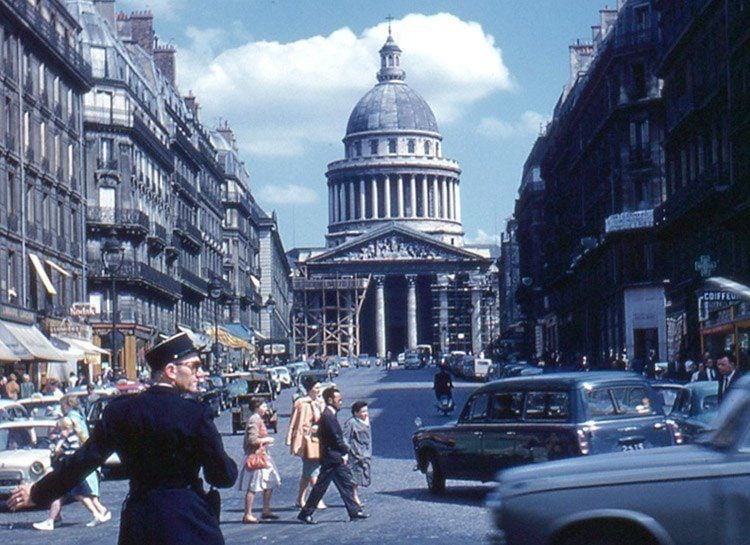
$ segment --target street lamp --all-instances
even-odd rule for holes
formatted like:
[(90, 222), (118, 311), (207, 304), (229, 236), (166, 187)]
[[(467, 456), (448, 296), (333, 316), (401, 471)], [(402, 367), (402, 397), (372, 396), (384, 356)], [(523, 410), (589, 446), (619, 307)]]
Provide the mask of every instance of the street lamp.
[(103, 244), (100, 251), (104, 270), (111, 278), (112, 323), (112, 348), (111, 360), (112, 372), (116, 375), (119, 370), (119, 365), (117, 349), (116, 329), (117, 323), (117, 304), (116, 281), (116, 275), (122, 267), (124, 259), (124, 249), (113, 230)]
[(214, 363), (218, 366), (219, 360), (218, 324), (218, 308), (219, 302), (223, 295), (223, 286), (218, 277), (214, 277), (208, 287), (208, 292), (210, 299), (214, 301), (214, 333), (213, 356), (215, 360)]

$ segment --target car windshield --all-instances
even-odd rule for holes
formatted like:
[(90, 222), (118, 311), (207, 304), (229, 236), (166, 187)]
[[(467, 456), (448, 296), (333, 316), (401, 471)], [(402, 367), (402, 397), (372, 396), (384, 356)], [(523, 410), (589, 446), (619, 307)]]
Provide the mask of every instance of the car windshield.
[(0, 429), (0, 450), (7, 451), (22, 449), (43, 448), (48, 448), (49, 444), (48, 436), (50, 428), (47, 426), (35, 426), (31, 427), (17, 427)]

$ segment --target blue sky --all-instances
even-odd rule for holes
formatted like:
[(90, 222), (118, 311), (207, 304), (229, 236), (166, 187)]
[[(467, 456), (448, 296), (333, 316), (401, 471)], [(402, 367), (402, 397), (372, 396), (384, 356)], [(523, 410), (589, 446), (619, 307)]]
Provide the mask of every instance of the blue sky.
[(568, 76), (568, 45), (578, 38), (588, 39), (604, 0), (484, 0), (438, 1), (221, 0), (212, 3), (187, 0), (120, 0), (118, 10), (152, 9), (159, 41), (172, 43), (178, 48), (178, 83), (183, 93), (193, 89), (202, 107), (202, 122), (213, 126), (218, 119), (227, 119), (236, 132), (243, 157), (251, 173), (251, 189), (267, 212), (276, 209), (285, 246), (323, 246), (327, 220), (326, 164), (343, 157), (343, 138), (348, 116), (358, 99), (375, 84), (379, 48), (387, 36), (385, 17), (392, 14), (394, 38), (403, 50), (402, 65), (407, 71), (407, 83), (433, 106), (444, 141), (442, 153), (460, 163), (464, 228), (468, 241), (487, 242), (504, 230), (505, 219), (512, 213), (523, 164), (542, 122), (549, 118)]

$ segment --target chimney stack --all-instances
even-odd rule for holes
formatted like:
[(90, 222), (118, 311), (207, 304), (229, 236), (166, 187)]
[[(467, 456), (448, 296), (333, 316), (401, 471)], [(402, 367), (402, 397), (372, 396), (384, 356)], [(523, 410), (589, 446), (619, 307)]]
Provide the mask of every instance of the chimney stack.
[(159, 45), (158, 42), (154, 49), (153, 54), (154, 61), (158, 69), (172, 84), (176, 86), (176, 51), (174, 47), (170, 45)]
[(570, 58), (570, 81), (569, 85), (572, 87), (577, 80), (578, 76), (586, 72), (594, 56), (594, 48), (592, 44), (582, 43), (578, 40), (576, 44), (569, 46)]
[(153, 16), (151, 11), (133, 12), (130, 16), (131, 38), (149, 54), (153, 54), (154, 41), (155, 35), (153, 28)]
[(199, 115), (198, 117), (199, 105), (195, 97), (192, 93), (192, 91), (190, 91), (188, 96), (185, 96), (184, 99), (185, 104), (188, 109), (193, 115), (194, 120), (199, 123)]
[(230, 145), (234, 149), (236, 149), (236, 143), (234, 134), (228, 123), (229, 122), (225, 120), (220, 123), (216, 130)]

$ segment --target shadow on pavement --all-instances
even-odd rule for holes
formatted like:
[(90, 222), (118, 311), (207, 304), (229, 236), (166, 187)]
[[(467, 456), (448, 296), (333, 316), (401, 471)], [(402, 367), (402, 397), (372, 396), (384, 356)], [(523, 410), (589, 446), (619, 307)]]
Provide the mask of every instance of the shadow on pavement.
[(449, 483), (444, 494), (438, 495), (430, 493), (426, 488), (420, 489), (409, 489), (379, 492), (380, 495), (392, 496), (413, 501), (417, 501), (431, 503), (450, 504), (483, 507), (485, 496), (494, 488), (490, 485), (472, 486), (451, 486)]

